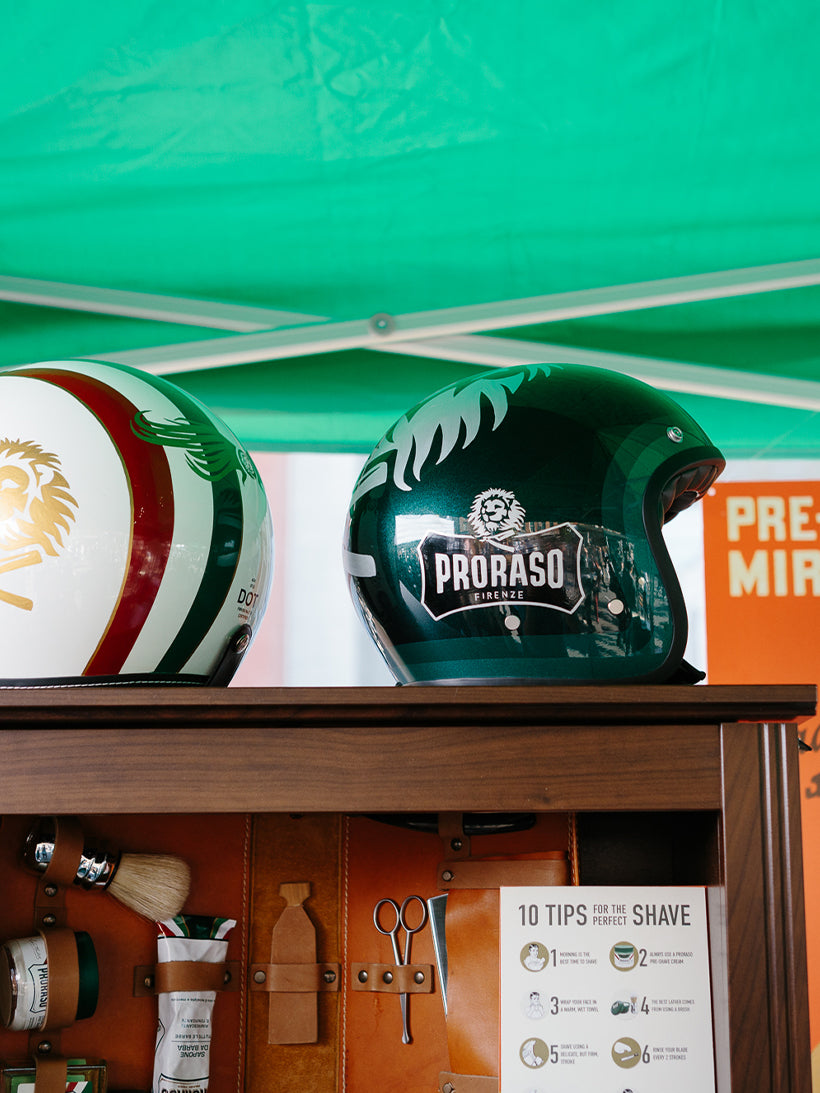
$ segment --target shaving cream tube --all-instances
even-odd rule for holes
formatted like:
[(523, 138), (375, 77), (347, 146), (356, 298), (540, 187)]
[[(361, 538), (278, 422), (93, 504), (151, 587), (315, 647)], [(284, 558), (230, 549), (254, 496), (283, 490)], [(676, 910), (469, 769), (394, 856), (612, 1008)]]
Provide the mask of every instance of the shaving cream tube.
[[(216, 991), (183, 990), (160, 993), (158, 997), (158, 1024), (152, 1093), (206, 1093), (209, 1081), (209, 1062), (212, 1027), (212, 1011), (216, 996)], [(158, 963), (176, 961), (225, 962), (229, 935), (236, 923), (233, 919), (194, 915), (180, 915), (157, 923)]]

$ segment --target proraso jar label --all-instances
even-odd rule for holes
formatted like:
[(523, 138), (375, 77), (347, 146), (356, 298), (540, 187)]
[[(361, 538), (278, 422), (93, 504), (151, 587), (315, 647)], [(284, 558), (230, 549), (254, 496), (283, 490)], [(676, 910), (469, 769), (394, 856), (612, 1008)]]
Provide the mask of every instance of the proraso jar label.
[(38, 935), (33, 937), (7, 941), (3, 947), (11, 981), (2, 983), (2, 1012), (4, 1024), (12, 1030), (32, 1030), (42, 1028), (46, 1017), (49, 986), (49, 974), (46, 942)]

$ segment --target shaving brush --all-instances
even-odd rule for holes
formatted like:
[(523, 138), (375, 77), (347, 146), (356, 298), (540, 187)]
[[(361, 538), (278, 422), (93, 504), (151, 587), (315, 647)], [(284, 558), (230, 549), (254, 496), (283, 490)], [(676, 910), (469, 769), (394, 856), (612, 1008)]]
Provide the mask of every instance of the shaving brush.
[[(121, 903), (137, 913), (154, 921), (170, 918), (178, 914), (186, 900), (190, 889), (190, 869), (186, 862), (174, 855), (125, 853), (83, 844), (76, 870), (70, 882), (84, 889), (100, 888), (107, 891)], [(58, 826), (54, 817), (41, 817), (27, 835), (23, 851), (23, 860), (28, 869), (45, 874), (55, 852), (56, 841), (59, 837)]]

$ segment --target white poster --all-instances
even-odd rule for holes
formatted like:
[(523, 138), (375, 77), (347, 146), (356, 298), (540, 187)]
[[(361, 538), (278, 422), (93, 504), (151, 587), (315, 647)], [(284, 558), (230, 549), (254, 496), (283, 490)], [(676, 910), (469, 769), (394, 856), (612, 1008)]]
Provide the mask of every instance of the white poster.
[(715, 1084), (705, 889), (687, 887), (580, 887), (503, 887), (500, 904), (500, 1086), (502, 1093), (645, 1093), (714, 1093)]

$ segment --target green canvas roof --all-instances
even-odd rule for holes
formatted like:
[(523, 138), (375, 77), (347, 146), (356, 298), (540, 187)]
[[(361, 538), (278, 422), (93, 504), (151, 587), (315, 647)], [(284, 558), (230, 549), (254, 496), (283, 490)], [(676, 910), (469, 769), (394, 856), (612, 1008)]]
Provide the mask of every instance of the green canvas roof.
[(698, 0), (674, 5), (440, 2), (347, 4), (250, 0), (184, 6), (134, 2), (69, 8), (46, 0), (17, 10), (0, 45), (3, 92), (0, 103), (0, 363), (92, 356), (129, 362), (167, 375), (212, 406), (250, 447), (367, 451), (396, 417), (435, 388), (488, 366), (530, 360), (577, 360), (629, 371), (673, 392), (729, 457), (820, 456), (820, 153), (816, 64), (820, 7), (803, 0), (784, 6)]

